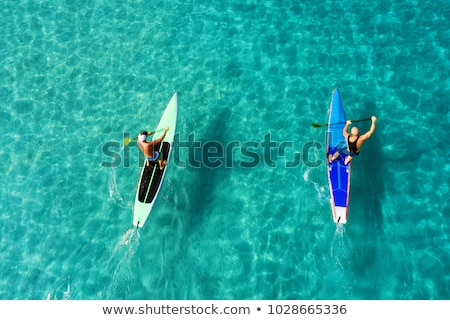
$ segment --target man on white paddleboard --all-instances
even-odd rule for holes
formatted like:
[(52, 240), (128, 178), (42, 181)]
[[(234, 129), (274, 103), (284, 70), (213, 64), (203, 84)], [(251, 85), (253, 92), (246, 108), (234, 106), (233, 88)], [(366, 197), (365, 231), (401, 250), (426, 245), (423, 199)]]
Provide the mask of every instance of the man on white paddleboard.
[(166, 133), (169, 129), (169, 127), (166, 127), (163, 133), (160, 138), (149, 142), (146, 141), (147, 137), (152, 134), (151, 132), (143, 131), (138, 135), (137, 143), (139, 148), (145, 156), (146, 160), (146, 165), (149, 166), (151, 161), (158, 161), (159, 167), (161, 170), (167, 165), (167, 161), (162, 159), (161, 153), (155, 150), (154, 151), (154, 147), (158, 145), (162, 142), (165, 137)]
[(347, 147), (342, 148), (335, 152), (333, 155), (329, 154), (328, 159), (330, 163), (339, 158), (341, 154), (347, 155), (346, 156), (344, 163), (346, 166), (355, 156), (359, 155), (361, 146), (365, 141), (369, 139), (374, 132), (376, 128), (376, 124), (377, 118), (374, 116), (371, 117), (372, 122), (371, 126), (368, 132), (362, 135), (359, 135), (359, 130), (357, 127), (353, 127), (350, 133), (348, 133), (348, 127), (352, 122), (349, 120), (346, 121), (346, 125), (343, 129), (343, 135), (347, 142)]

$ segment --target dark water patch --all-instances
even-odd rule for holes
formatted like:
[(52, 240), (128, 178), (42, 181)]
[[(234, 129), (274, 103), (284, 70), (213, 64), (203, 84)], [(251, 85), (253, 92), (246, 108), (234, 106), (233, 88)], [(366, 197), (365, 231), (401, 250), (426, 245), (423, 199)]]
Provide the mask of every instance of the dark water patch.
[(31, 112), (32, 110), (33, 112), (33, 102), (29, 100), (17, 100), (13, 102), (12, 106), (12, 110), (13, 110), (19, 114), (26, 114)]

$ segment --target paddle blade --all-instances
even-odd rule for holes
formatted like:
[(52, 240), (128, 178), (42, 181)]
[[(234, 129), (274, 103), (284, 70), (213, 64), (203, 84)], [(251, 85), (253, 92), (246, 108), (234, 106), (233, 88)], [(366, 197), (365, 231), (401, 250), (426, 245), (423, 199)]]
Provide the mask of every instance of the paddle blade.
[(312, 123), (312, 127), (317, 128), (325, 126), (327, 126), (327, 124), (322, 124)]
[(125, 137), (124, 140), (124, 146), (126, 146), (133, 140), (129, 137)]

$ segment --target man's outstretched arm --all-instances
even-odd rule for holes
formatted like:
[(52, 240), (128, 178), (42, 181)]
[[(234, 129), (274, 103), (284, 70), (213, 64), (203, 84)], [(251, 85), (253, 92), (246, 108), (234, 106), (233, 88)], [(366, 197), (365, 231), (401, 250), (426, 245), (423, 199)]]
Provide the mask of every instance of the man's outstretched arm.
[(377, 118), (374, 116), (372, 116), (371, 121), (372, 119), (372, 123), (370, 128), (370, 130), (360, 137), (364, 140), (365, 140), (369, 139), (374, 132), (376, 128), (376, 124)]

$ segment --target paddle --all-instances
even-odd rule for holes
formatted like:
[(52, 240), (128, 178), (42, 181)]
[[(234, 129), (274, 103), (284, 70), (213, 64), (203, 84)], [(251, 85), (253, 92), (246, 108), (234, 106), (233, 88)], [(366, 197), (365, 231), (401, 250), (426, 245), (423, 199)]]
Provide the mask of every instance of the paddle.
[[(328, 124), (322, 124), (312, 123), (312, 125), (314, 128), (325, 127), (323, 126), (328, 126)], [(370, 118), (365, 118), (367, 119), (353, 120), (349, 120), (353, 123), (358, 122), (368, 121), (372, 119)], [(333, 123), (329, 125), (346, 124), (346, 122), (340, 122), (338, 123)]]
[[(129, 137), (125, 137), (124, 140), (124, 146), (127, 146), (131, 141), (136, 140), (137, 140), (138, 137), (131, 138)], [(162, 129), (152, 132), (148, 132), (148, 135), (146, 136), (149, 136), (157, 132), (160, 132), (165, 130), (166, 129)]]

